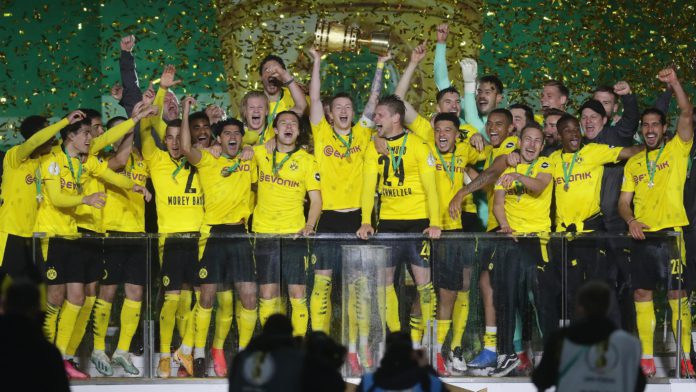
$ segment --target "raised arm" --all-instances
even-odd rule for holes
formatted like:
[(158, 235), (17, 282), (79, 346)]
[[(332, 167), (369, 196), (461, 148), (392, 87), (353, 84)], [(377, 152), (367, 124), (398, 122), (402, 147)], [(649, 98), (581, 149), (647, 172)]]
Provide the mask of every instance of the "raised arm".
[(415, 71), (419, 64), (424, 58), (426, 54), (426, 47), (427, 41), (424, 41), (423, 43), (417, 46), (412, 50), (410, 60), (400, 79), (395, 91), (395, 95), (396, 95), (403, 99), (409, 88), (411, 83), (411, 80)]
[(17, 148), (16, 159), (18, 163), (29, 157), (35, 149), (50, 140), (64, 127), (75, 122), (81, 121), (85, 118), (85, 114), (78, 110), (72, 112), (65, 118), (57, 122), (46, 127), (35, 133), (25, 141)]
[(477, 129), (488, 142), (488, 137), (484, 130), (484, 125), (483, 121), (479, 115), (476, 103), (476, 89), (477, 67), (476, 60), (469, 58), (465, 58), (460, 62), (464, 83), (464, 94), (462, 107), (464, 111), (464, 117), (466, 122)]
[(101, 135), (93, 139), (90, 144), (90, 153), (94, 154), (105, 148), (105, 147), (118, 141), (134, 128), (134, 126), (144, 118), (157, 114), (159, 109), (154, 106), (141, 102), (134, 107), (131, 118), (119, 124), (108, 130)]
[(120, 103), (125, 110), (130, 117), (134, 107), (138, 102), (142, 100), (142, 93), (140, 90), (134, 57), (132, 51), (135, 45), (135, 38), (132, 34), (121, 39), (120, 44), (121, 53), (119, 61), (120, 74), (121, 78), (122, 93)]
[(623, 109), (623, 113), (620, 120), (615, 124), (615, 128), (619, 136), (628, 142), (632, 141), (634, 135), (638, 127), (639, 119), (639, 113), (637, 97), (632, 92), (628, 83), (624, 81), (620, 81), (614, 85), (614, 92), (619, 95), (622, 102)]
[(660, 71), (658, 75), (659, 80), (668, 84), (673, 89), (680, 112), (677, 127), (677, 132), (682, 141), (689, 141), (693, 139), (693, 117), (694, 109), (676, 74), (675, 70), (671, 68), (667, 68)]
[(125, 167), (133, 147), (133, 143), (135, 132), (133, 131), (125, 135), (118, 148), (115, 155), (108, 159), (108, 167), (112, 170), (117, 171)]
[(323, 105), (321, 101), (321, 89), (320, 70), (322, 53), (312, 47), (309, 51), (313, 58), (313, 65), (310, 83), (309, 85), (310, 105), (310, 122), (314, 125), (318, 125), (324, 116)]
[(434, 69), (434, 79), (439, 92), (451, 86), (448, 74), (448, 70), (446, 56), (446, 43), (448, 35), (448, 23), (444, 23), (437, 26), (437, 42), (435, 50), (434, 61), (433, 65)]
[(192, 105), (196, 104), (196, 100), (192, 96), (188, 96), (183, 99), (182, 104), (183, 108), (182, 123), (180, 139), (180, 143), (183, 154), (191, 164), (195, 165), (199, 163), (201, 159), (201, 153), (199, 150), (192, 146), (191, 136), (188, 118), (190, 111)]
[(372, 81), (369, 98), (364, 108), (362, 117), (373, 121), (374, 113), (383, 85), (383, 74), (385, 65), (392, 57), (392, 53), (390, 52), (385, 56), (379, 56), (374, 76)]
[(284, 69), (279, 65), (275, 64), (269, 65), (270, 69), (269, 72), (286, 86), (290, 92), (294, 102), (294, 106), (290, 109), (299, 115), (302, 116), (306, 109), (307, 105), (305, 94), (301, 87), (295, 81), (294, 77), (290, 74), (288, 70)]

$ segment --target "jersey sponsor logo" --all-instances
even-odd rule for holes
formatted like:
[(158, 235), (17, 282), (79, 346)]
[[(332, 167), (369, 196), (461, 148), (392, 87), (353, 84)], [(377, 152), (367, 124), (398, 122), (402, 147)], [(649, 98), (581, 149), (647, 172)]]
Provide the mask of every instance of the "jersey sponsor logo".
[[(340, 159), (344, 159), (346, 158), (346, 154), (341, 152), (330, 145), (328, 145), (324, 147), (323, 151), (324, 155), (328, 157), (332, 157), (332, 156)], [(358, 153), (362, 151), (360, 146), (352, 146), (349, 151), (351, 156), (352, 155)]]
[(434, 167), (436, 163), (436, 159), (435, 158), (432, 154), (433, 153), (429, 153), (427, 159), (427, 164), (432, 167)]
[(146, 174), (137, 173), (133, 172), (125, 171), (123, 171), (120, 173), (136, 182), (145, 182), (148, 178)]
[(168, 196), (167, 201), (168, 205), (173, 206), (195, 206), (204, 204), (204, 196)]
[[(590, 172), (586, 172), (584, 173), (580, 173), (574, 174), (569, 178), (569, 182), (574, 182), (582, 180), (592, 180), (592, 173)], [(558, 185), (564, 184), (564, 178), (562, 177), (556, 177), (554, 181)]]
[(30, 185), (34, 183), (35, 179), (35, 177), (30, 174), (27, 174), (25, 177), (25, 183), (28, 185)]
[[(457, 173), (465, 173), (465, 169), (467, 169), (463, 166), (461, 166), (461, 162), (457, 164), (455, 164), (454, 172)], [(436, 163), (435, 166), (436, 171), (445, 171), (445, 170), (442, 164), (440, 163)]]
[[(649, 177), (648, 173), (644, 173), (639, 175), (634, 175), (632, 179), (633, 179), (634, 185), (636, 185), (641, 182), (642, 182), (642, 180)], [(665, 161), (657, 165), (657, 171), (659, 171), (670, 168), (669, 167), (669, 161)]]
[(413, 193), (411, 188), (405, 188), (403, 189), (383, 189), (382, 191), (382, 195), (388, 197), (403, 197), (412, 195)]
[(296, 188), (300, 186), (300, 182), (294, 180), (284, 179), (278, 176), (267, 174), (260, 170), (259, 177), (259, 182), (269, 182), (277, 185), (286, 186), (292, 188)]
[(53, 175), (59, 175), (60, 173), (60, 167), (57, 162), (51, 162), (51, 163), (48, 168), (49, 173)]
[(60, 179), (61, 188), (74, 189), (78, 189), (78, 184), (77, 184), (72, 181), (67, 181), (63, 178)]

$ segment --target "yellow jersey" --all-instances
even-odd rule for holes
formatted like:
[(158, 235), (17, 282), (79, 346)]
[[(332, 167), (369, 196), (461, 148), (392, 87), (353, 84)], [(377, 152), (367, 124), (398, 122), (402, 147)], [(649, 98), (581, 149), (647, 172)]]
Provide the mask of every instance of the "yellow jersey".
[[(109, 231), (115, 231), (131, 233), (141, 233), (145, 231), (145, 202), (143, 196), (137, 193), (127, 191), (109, 184), (105, 184), (107, 198), (103, 211), (103, 222), (104, 230)], [(144, 187), (149, 176), (149, 171), (146, 162), (135, 152), (131, 152), (125, 167), (117, 173), (130, 179), (136, 184)]]
[[(261, 133), (253, 131), (249, 129), (245, 126), (245, 132), (243, 138), (242, 143), (245, 147), (246, 145), (253, 146), (263, 144), (271, 139), (275, 136), (273, 129), (271, 125), (267, 125), (265, 129)], [(261, 139), (261, 134), (263, 134), (263, 139)]]
[[(430, 219), (430, 226), (441, 226), (439, 201), (437, 197), (437, 187), (435, 183), (435, 169), (436, 161), (428, 145), (424, 140), (413, 133), (405, 133), (387, 140), (389, 155), (385, 156), (377, 153), (374, 143), (370, 144), (365, 156), (364, 171), (364, 179), (362, 203), (362, 224), (370, 224), (374, 198), (372, 196), (376, 182), (381, 195), (380, 200), (379, 218), (387, 220), (409, 220)], [(427, 194), (434, 195), (434, 200), (428, 199)]]
[(298, 147), (295, 151), (289, 154), (280, 152), (268, 153), (265, 146), (261, 145), (254, 148), (254, 157), (258, 170), (258, 185), (256, 206), (254, 210), (253, 231), (258, 233), (279, 234), (297, 233), (305, 226), (304, 205), (305, 196), (308, 191), (320, 191), (320, 176), (315, 158), (304, 150)]
[(77, 227), (75, 207), (82, 204), (83, 197), (90, 195), (85, 188), (85, 184), (90, 177), (96, 177), (122, 188), (129, 189), (133, 186), (134, 182), (123, 176), (118, 175), (109, 169), (106, 162), (101, 162), (95, 157), (89, 154), (84, 164), (77, 158), (68, 158), (68, 155), (61, 150), (54, 149), (51, 153), (43, 157), (40, 164), (40, 168), (42, 183), (42, 200), (39, 205), (35, 228), (35, 232), (60, 235), (69, 235), (77, 233)]
[[(483, 170), (488, 169), (499, 156), (506, 155), (517, 149), (519, 145), (519, 138), (516, 136), (508, 136), (498, 147), (494, 147), (491, 145), (487, 145), (483, 152), (485, 160)], [(494, 197), (494, 185), (491, 185), (485, 188), (488, 206), (488, 218), (487, 231), (492, 231), (498, 227), (498, 223), (493, 213)]]
[(230, 158), (223, 156), (216, 158), (206, 150), (201, 150), (201, 159), (196, 166), (205, 198), (203, 223), (207, 225), (231, 224), (247, 220), (251, 212), (250, 206), (251, 190), (251, 185), (257, 181), (257, 173), (255, 161), (242, 161), (238, 158)]
[(436, 153), (435, 176), (439, 200), (441, 221), (443, 230), (449, 230), (462, 229), (461, 219), (452, 219), (449, 215), (448, 207), (451, 200), (464, 185), (465, 171), (467, 166), (474, 164), (483, 159), (483, 155), (478, 152), (467, 142), (455, 144), (455, 149), (453, 153), (439, 154), (436, 146), (433, 147)]
[[(553, 193), (553, 186), (550, 182), (540, 195), (531, 195), (520, 181), (514, 181), (509, 187), (505, 188), (498, 184), (494, 187), (494, 191), (505, 190), (505, 215), (509, 225), (515, 232), (524, 233), (550, 232), (551, 225), (550, 210)], [(552, 175), (553, 169), (548, 157), (540, 157), (530, 164), (520, 163), (514, 168), (510, 167), (504, 171), (501, 176), (510, 173), (519, 173), (531, 178), (536, 178), (541, 173)]]
[(324, 210), (356, 209), (360, 207), (360, 201), (363, 182), (363, 164), (365, 154), (371, 141), (372, 130), (366, 127), (362, 120), (353, 126), (349, 135), (342, 136), (336, 133), (323, 116), (318, 125), (312, 124), (312, 129), (314, 141), (314, 152), (321, 177), (321, 191)]
[(604, 164), (617, 162), (621, 147), (613, 147), (595, 143), (582, 146), (576, 153), (563, 153), (562, 149), (556, 151), (549, 156), (553, 169), (553, 181), (556, 187), (554, 192), (556, 209), (555, 223), (557, 231), (565, 231), (565, 227), (575, 223), (578, 232), (584, 231), (584, 221), (600, 213), (600, 195)]
[[(631, 157), (627, 162), (624, 169), (624, 177), (621, 192), (633, 192), (634, 215), (637, 220), (649, 226), (645, 231), (657, 231), (668, 228), (678, 228), (689, 224), (683, 201), (683, 196), (687, 170), (693, 139), (685, 142), (676, 134), (671, 140), (664, 144), (662, 151), (658, 149), (642, 152)], [(652, 179), (648, 167), (654, 168)]]

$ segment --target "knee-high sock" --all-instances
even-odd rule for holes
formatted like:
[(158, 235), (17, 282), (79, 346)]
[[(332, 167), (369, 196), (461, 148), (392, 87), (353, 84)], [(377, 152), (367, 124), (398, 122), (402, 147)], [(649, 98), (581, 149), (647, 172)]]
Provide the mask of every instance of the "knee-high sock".
[(66, 349), (66, 354), (70, 356), (74, 356), (83, 338), (87, 328), (96, 299), (96, 296), (86, 296), (82, 307), (75, 323), (70, 341)]
[(368, 344), (367, 343), (370, 331), (371, 302), (367, 279), (365, 276), (360, 278), (355, 281), (356, 290), (356, 305), (355, 305), (358, 328), (358, 334), (362, 345)]
[(176, 310), (176, 325), (179, 336), (183, 339), (186, 331), (187, 325), (191, 315), (192, 309), (191, 305), (192, 303), (192, 290), (181, 290), (179, 296), (178, 307)]
[(438, 353), (440, 351), (445, 341), (447, 335), (450, 329), (451, 323), (452, 325), (452, 320), (437, 320), (436, 335), (436, 341)]
[(164, 301), (160, 313), (160, 353), (167, 356), (170, 356), (171, 345), (175, 324), (176, 314), (180, 298), (180, 294), (175, 294), (165, 294)]
[(212, 345), (212, 348), (217, 349), (222, 349), (231, 327), (233, 318), (233, 312), (234, 300), (232, 290), (224, 290), (226, 291), (217, 292), (216, 296), (217, 298), (217, 308), (215, 316), (215, 328), (214, 337)]
[(247, 309), (242, 306), (240, 306), (241, 309), (239, 318), (240, 322), (238, 323), (239, 335), (239, 348), (241, 349), (246, 348), (250, 341), (253, 336), (254, 331), (256, 326), (257, 318), (257, 309)]
[(102, 299), (97, 299), (95, 303), (94, 310), (93, 330), (94, 340), (94, 349), (96, 350), (105, 351), (105, 340), (110, 318), (112, 303)]
[(43, 324), (43, 331), (45, 336), (50, 343), (55, 343), (56, 336), (56, 332), (60, 310), (60, 306), (52, 305), (54, 304), (46, 303), (46, 311)]
[(241, 314), (242, 304), (240, 299), (238, 295), (237, 297), (234, 298), (234, 313), (235, 321), (237, 325), (238, 329), (241, 322)]
[(196, 322), (195, 322), (198, 310), (200, 309), (199, 302), (196, 302), (187, 321), (185, 330), (182, 341), (181, 347), (184, 354), (190, 354), (194, 345), (195, 333)]
[[(672, 328), (675, 338), (681, 333), (681, 341), (684, 354), (688, 357), (691, 350), (691, 336), (692, 324), (690, 306), (689, 301), (687, 297), (683, 297), (679, 299), (670, 299), (669, 304), (672, 311)], [(681, 313), (681, 331), (678, 331), (677, 328), (679, 313)]]
[[(194, 330), (195, 336), (194, 342), (195, 346), (198, 351), (204, 351), (207, 342), (207, 338), (209, 330), (212, 314), (212, 307), (208, 308), (205, 308), (197, 304), (197, 308), (194, 313), (195, 317), (195, 326)], [(202, 357), (201, 355), (196, 357)]]
[(62, 355), (66, 355), (67, 348), (71, 338), (76, 321), (82, 307), (78, 305), (73, 304), (66, 300), (61, 308), (56, 337), (56, 345)]
[(329, 304), (332, 282), (330, 276), (320, 275), (315, 275), (314, 285), (310, 299), (311, 322), (312, 330), (315, 331), (321, 331), (327, 333), (326, 328), (327, 323), (326, 319), (330, 317), (329, 309), (330, 303)]
[(357, 288), (355, 283), (351, 283), (353, 284), (349, 284), (348, 291), (348, 351), (351, 352), (357, 352), (358, 328), (357, 296), (356, 292)]
[(523, 327), (522, 320), (519, 312), (516, 312), (515, 317), (515, 321), (516, 321), (514, 334), (513, 341), (514, 349), (516, 353), (523, 352), (523, 346), (522, 337)]
[(422, 316), (418, 315), (411, 315), (409, 324), (410, 326), (410, 332), (412, 341), (415, 347), (420, 347), (424, 331), (424, 327), (423, 320)]
[(307, 331), (308, 323), (308, 319), (309, 315), (306, 298), (292, 298), (291, 296), (290, 300), (292, 313), (291, 317), (291, 321), (293, 326), (293, 334), (296, 336), (305, 336)]
[(272, 315), (280, 312), (281, 299), (278, 296), (273, 298), (267, 299), (259, 298), (259, 317), (261, 322), (261, 326), (264, 326), (267, 319)]
[(437, 299), (434, 288), (431, 282), (417, 286), (417, 290), (419, 294), (419, 299), (421, 307), (421, 313), (423, 322), (423, 326), (426, 326), (428, 321), (435, 319), (435, 313), (436, 309)]
[(636, 314), (636, 318), (639, 340), (641, 341), (643, 358), (652, 358), (653, 356), (654, 332), (656, 323), (656, 319), (653, 301), (648, 301), (646, 302), (635, 302)]
[(401, 326), (399, 316), (399, 303), (397, 295), (395, 289), (394, 284), (386, 286), (386, 310), (385, 308), (386, 316), (387, 326), (391, 332), (397, 332), (401, 330)]
[(120, 318), (120, 331), (117, 349), (124, 352), (129, 352), (132, 339), (138, 327), (139, 323), (142, 301), (134, 301), (127, 298), (124, 301), (121, 311)]
[(459, 291), (457, 294), (453, 309), (452, 324), (453, 333), (451, 346), (454, 348), (461, 347), (462, 340), (467, 324), (469, 312), (469, 291)]

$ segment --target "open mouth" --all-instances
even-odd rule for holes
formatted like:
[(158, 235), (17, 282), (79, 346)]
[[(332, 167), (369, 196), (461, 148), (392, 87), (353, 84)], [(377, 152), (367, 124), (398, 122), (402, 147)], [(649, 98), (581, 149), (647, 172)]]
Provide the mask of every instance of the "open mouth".
[(645, 136), (646, 141), (652, 144), (653, 143), (657, 140), (657, 135), (653, 133), (650, 133)]
[(571, 139), (569, 143), (571, 147), (575, 148), (579, 147), (580, 142), (579, 139)]
[(478, 103), (479, 106), (485, 106), (490, 102), (486, 99), (479, 99), (477, 103)]
[(438, 146), (442, 149), (446, 149), (448, 145), (448, 141), (449, 142), (447, 138), (439, 138), (438, 141)]
[(339, 121), (343, 123), (346, 123), (348, 120), (348, 116), (339, 116)]

